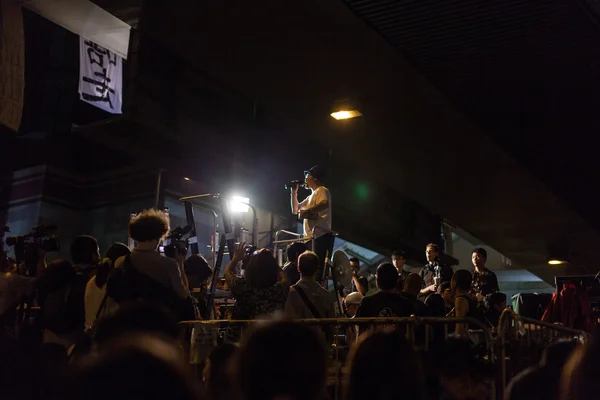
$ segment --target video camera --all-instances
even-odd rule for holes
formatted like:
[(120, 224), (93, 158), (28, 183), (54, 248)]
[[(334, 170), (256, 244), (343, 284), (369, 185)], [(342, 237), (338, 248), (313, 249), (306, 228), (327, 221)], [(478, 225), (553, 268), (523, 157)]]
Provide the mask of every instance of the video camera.
[(165, 244), (163, 248), (164, 253), (166, 257), (175, 258), (179, 254), (183, 255), (187, 254), (188, 250), (188, 240), (182, 237), (186, 235), (193, 229), (189, 226), (183, 227), (185, 228), (178, 227), (173, 230), (165, 239)]
[(39, 225), (33, 227), (29, 234), (17, 236), (10, 236), (5, 239), (8, 246), (14, 246), (15, 256), (18, 263), (25, 262), (27, 271), (31, 272), (38, 260), (39, 250), (47, 252), (54, 252), (60, 250), (60, 241), (56, 234), (57, 225)]

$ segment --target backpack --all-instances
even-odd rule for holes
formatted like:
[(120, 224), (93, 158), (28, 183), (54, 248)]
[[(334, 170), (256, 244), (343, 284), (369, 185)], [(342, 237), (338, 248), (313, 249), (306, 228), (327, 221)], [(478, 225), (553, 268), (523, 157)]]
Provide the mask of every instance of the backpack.
[(157, 304), (170, 310), (180, 321), (185, 320), (193, 320), (200, 319), (200, 312), (196, 301), (191, 295), (184, 299), (179, 299), (175, 294), (172, 288), (166, 287), (159, 282), (139, 271), (134, 267), (129, 254), (125, 258), (123, 268), (117, 268), (112, 271), (107, 283), (107, 294), (118, 303), (127, 302), (137, 300), (144, 300)]
[(67, 334), (79, 330), (83, 331), (85, 319), (84, 297), (86, 285), (90, 278), (89, 274), (80, 274), (72, 270), (65, 282), (47, 294), (42, 309), (42, 315), (43, 327), (57, 334)]

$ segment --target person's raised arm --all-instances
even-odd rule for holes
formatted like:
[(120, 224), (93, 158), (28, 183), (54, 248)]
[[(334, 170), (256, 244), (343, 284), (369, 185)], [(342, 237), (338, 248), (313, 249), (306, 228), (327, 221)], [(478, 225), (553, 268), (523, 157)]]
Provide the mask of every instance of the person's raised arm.
[(360, 278), (354, 270), (352, 273), (352, 279), (355, 285), (357, 292), (360, 292), (365, 297), (368, 290), (368, 286), (364, 284), (364, 280), (360, 279)]
[(234, 271), (235, 267), (243, 258), (245, 254), (246, 248), (246, 242), (239, 244), (237, 248), (233, 254), (233, 257), (226, 267), (224, 273), (224, 277), (227, 285), (231, 288), (232, 283), (236, 276)]
[(436, 287), (435, 285), (431, 285), (429, 286), (424, 288), (420, 290), (419, 295), (420, 293), (420, 296), (426, 295), (432, 292), (434, 292), (436, 291)]
[(291, 188), (291, 205), (292, 213), (296, 215), (297, 215), (299, 211), (298, 192), (298, 185), (297, 185)]

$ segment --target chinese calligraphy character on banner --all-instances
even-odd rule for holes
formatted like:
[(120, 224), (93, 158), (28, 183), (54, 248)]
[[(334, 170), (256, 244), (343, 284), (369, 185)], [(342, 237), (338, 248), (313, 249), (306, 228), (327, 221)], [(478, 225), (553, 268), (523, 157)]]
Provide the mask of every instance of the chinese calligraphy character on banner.
[(80, 36), (80, 72), (79, 91), (81, 100), (85, 101), (110, 113), (117, 114), (122, 114), (122, 58), (114, 53)]

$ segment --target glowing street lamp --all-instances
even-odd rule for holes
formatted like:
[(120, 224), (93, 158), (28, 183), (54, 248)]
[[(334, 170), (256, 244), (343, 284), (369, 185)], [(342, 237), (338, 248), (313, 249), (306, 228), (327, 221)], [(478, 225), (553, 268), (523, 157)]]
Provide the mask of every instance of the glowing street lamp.
[(232, 196), (229, 200), (229, 207), (231, 212), (238, 213), (246, 213), (249, 211), (249, 207), (250, 199), (245, 197), (237, 196)]
[(334, 112), (330, 114), (334, 119), (338, 120), (342, 120), (354, 118), (362, 116), (361, 112), (357, 110), (339, 110), (341, 111)]

